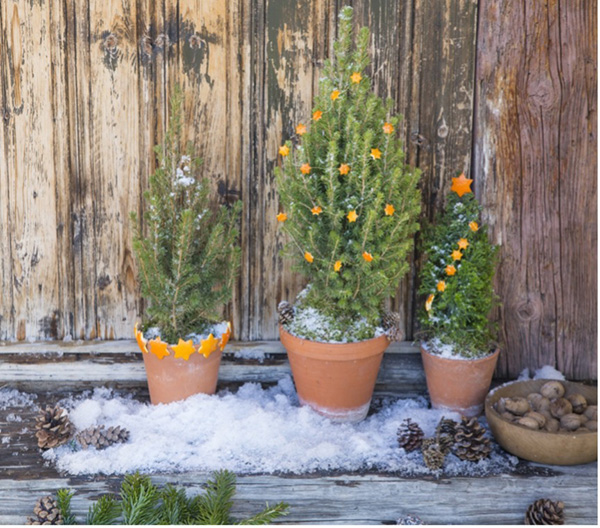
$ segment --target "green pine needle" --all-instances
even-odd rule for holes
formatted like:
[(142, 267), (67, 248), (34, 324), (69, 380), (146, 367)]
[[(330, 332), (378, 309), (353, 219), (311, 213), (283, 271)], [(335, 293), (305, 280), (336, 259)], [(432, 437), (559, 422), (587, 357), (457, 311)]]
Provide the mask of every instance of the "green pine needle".
[(109, 525), (116, 524), (121, 514), (121, 504), (114, 495), (102, 495), (99, 500), (90, 507), (87, 515), (86, 524), (91, 525)]
[(60, 511), (63, 518), (63, 524), (68, 525), (72, 525), (77, 524), (75, 517), (72, 512), (71, 507), (71, 500), (74, 494), (74, 492), (68, 489), (64, 488), (57, 491), (57, 505)]
[(136, 473), (133, 475), (126, 475), (121, 486), (121, 497), (123, 516), (123, 524), (130, 525), (146, 525), (157, 524), (159, 519), (158, 504), (160, 497), (159, 491), (152, 483), (149, 477)]
[(272, 524), (274, 520), (289, 513), (289, 504), (281, 502), (271, 507), (267, 504), (265, 509), (261, 512), (246, 520), (241, 521), (236, 524), (245, 525), (265, 525)]

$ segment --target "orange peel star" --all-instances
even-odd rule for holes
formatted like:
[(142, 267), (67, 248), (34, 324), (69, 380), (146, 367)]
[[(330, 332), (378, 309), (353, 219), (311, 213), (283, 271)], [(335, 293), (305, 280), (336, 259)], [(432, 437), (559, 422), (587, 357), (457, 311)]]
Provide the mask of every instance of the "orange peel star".
[(395, 210), (394, 206), (390, 204), (387, 204), (384, 210), (384, 211), (387, 216), (391, 216), (394, 214)]
[(180, 358), (188, 361), (191, 354), (195, 353), (195, 348), (192, 340), (185, 341), (180, 338), (177, 345), (171, 347), (175, 354), (174, 358)]
[(290, 148), (287, 146), (289, 145), (283, 145), (279, 147), (279, 154), (284, 157), (290, 154)]
[(381, 152), (378, 148), (374, 148), (372, 149), (370, 154), (373, 159), (381, 159)]
[(287, 214), (283, 212), (280, 212), (276, 217), (278, 222), (285, 222), (287, 219)]
[(447, 265), (445, 269), (446, 273), (449, 276), (451, 276), (455, 275), (457, 270), (456, 269), (454, 265)]
[(334, 90), (333, 92), (332, 90), (330, 97), (332, 101), (334, 101), (339, 98), (340, 94), (340, 91), (338, 90)]
[(387, 134), (392, 134), (394, 131), (394, 127), (391, 123), (387, 122), (385, 122), (382, 128), (384, 133)]
[(138, 330), (138, 327), (137, 322), (134, 326), (134, 334), (136, 338), (137, 343), (139, 347), (143, 353), (148, 353), (148, 350), (146, 345), (146, 341), (143, 336), (142, 332)]
[(356, 222), (358, 215), (355, 210), (348, 212), (347, 218), (350, 223)]
[(357, 84), (362, 80), (362, 76), (360, 72), (355, 72), (350, 76), (352, 83)]
[(350, 166), (348, 164), (342, 163), (338, 169), (340, 174), (342, 175), (346, 175), (348, 174), (350, 170)]
[(198, 353), (202, 354), (204, 357), (208, 357), (217, 349), (218, 341), (211, 332), (208, 337), (201, 341), (201, 345), (198, 350)]
[(435, 295), (434, 294), (430, 294), (427, 299), (425, 304), (425, 308), (428, 313), (431, 310), (433, 301), (435, 297)]
[(462, 172), (458, 178), (452, 178), (452, 182), (451, 191), (456, 192), (459, 197), (461, 197), (465, 194), (473, 192), (470, 187), (473, 180), (465, 177), (464, 173)]
[(305, 252), (304, 256), (305, 260), (311, 263), (315, 260), (314, 259), (313, 255), (309, 252)]
[(315, 121), (321, 120), (323, 112), (319, 110), (317, 110), (313, 112), (312, 119)]
[(301, 136), (307, 132), (307, 129), (305, 125), (301, 123), (296, 126), (296, 134)]
[(318, 215), (322, 212), (322, 208), (319, 206), (314, 206), (311, 210), (312, 214), (314, 215)]
[(310, 173), (312, 168), (308, 163), (305, 163), (301, 166), (300, 171), (303, 172), (301, 173), (306, 175)]
[(367, 262), (369, 262), (373, 261), (373, 257), (371, 253), (364, 251), (362, 254), (363, 259)]
[(220, 344), (219, 342), (219, 347), (221, 351), (223, 351), (230, 338), (231, 334), (231, 325), (228, 321), (227, 326), (227, 331), (222, 334)]
[(451, 253), (451, 257), (456, 261), (457, 260), (461, 260), (462, 256), (463, 256), (461, 252), (459, 250), (455, 250)]
[(469, 223), (469, 228), (474, 232), (478, 231), (479, 227), (477, 222), (473, 221)]
[(149, 341), (148, 345), (150, 351), (160, 359), (170, 355), (170, 353), (167, 348), (168, 348), (169, 344), (165, 342), (161, 341), (161, 337), (158, 337), (153, 340)]
[(465, 238), (461, 238), (460, 240), (459, 238), (458, 245), (459, 249), (463, 249), (462, 250), (466, 249), (469, 245), (469, 243), (467, 239)]
[(446, 287), (446, 284), (444, 280), (440, 280), (437, 284), (437, 290), (441, 292), (445, 291)]
[(339, 272), (342, 267), (342, 262), (339, 260), (334, 263), (334, 270), (335, 272)]

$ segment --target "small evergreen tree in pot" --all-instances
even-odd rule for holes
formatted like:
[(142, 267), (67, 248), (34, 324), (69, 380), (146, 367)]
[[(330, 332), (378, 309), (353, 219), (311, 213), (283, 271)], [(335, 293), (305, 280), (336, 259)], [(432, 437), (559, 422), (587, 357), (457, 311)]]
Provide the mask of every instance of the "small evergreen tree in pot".
[[(424, 300), (424, 305), (419, 318), (424, 341), (422, 349), (430, 394), (434, 406), (454, 408), (471, 415), (481, 409), (484, 397), (487, 392), (498, 355), (496, 341), (496, 325), (489, 320), (489, 315), (497, 300), (493, 287), (493, 282), (498, 248), (489, 241), (486, 227), (481, 222), (481, 207), (471, 191), (472, 180), (462, 175), (452, 179), (452, 186), (445, 209), (434, 224), (425, 229), (423, 248), (426, 260), (421, 270), (419, 292)], [(455, 383), (457, 392), (478, 387), (478, 393), (469, 404), (442, 400), (434, 379), (436, 373), (440, 374), (445, 394), (451, 394), (450, 386)], [(452, 375), (452, 368), (465, 369), (475, 373), (474, 364), (485, 366), (484, 381), (470, 380), (464, 370)], [(439, 370), (432, 364), (439, 364)], [(466, 395), (460, 397), (465, 401)]]
[[(238, 221), (242, 202), (236, 202), (232, 206), (220, 205), (212, 195), (209, 181), (199, 176), (200, 159), (193, 156), (191, 144), (185, 145), (182, 139), (182, 111), (183, 95), (177, 86), (170, 102), (169, 125), (162, 143), (156, 146), (157, 166), (149, 181), (149, 189), (143, 194), (147, 206), (142, 219), (134, 212), (130, 213), (134, 228), (133, 246), (139, 271), (139, 278), (144, 299), (148, 302), (146, 311), (147, 319), (143, 327), (146, 335), (135, 329), (136, 338), (146, 360), (151, 360), (153, 364), (166, 358), (175, 360), (201, 362), (200, 356), (207, 358), (217, 350), (223, 350), (231, 331), (229, 323), (218, 323), (223, 306), (231, 299), (233, 285), (239, 269)], [(175, 369), (174, 364), (160, 366)]]
[[(281, 166), (275, 171), (280, 198), (280, 212), (276, 218), (290, 240), (283, 253), (294, 261), (295, 268), (308, 278), (309, 284), (296, 301), (294, 317), (290, 316), (288, 307), (280, 328), (282, 339), (288, 351), (300, 399), (331, 416), (345, 405), (338, 403), (320, 403), (299, 388), (299, 361), (295, 360), (289, 345), (292, 337), (308, 339), (316, 345), (320, 342), (358, 344), (384, 337), (379, 362), (387, 343), (380, 324), (384, 300), (394, 293), (402, 277), (410, 269), (406, 256), (413, 246), (413, 236), (418, 228), (417, 218), (420, 211), (419, 171), (408, 168), (397, 131), (399, 117), (392, 114), (392, 101), (385, 102), (374, 94), (367, 76), (369, 32), (364, 27), (354, 36), (352, 25), (353, 10), (350, 6), (341, 10), (339, 38), (334, 45), (334, 56), (325, 63), (310, 121), (297, 124), (295, 137), (280, 147)], [(353, 386), (352, 375), (337, 368), (341, 385)], [(352, 420), (368, 410), (369, 394), (360, 412), (353, 415)], [(353, 353), (340, 350), (340, 355), (350, 357)], [(375, 378), (379, 365), (378, 361), (374, 366)]]

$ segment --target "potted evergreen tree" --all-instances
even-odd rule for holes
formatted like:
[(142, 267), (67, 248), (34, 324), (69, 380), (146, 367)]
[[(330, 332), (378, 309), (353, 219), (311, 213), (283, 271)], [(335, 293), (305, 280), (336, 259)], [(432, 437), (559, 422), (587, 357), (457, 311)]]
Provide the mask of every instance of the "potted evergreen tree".
[(400, 118), (392, 115), (393, 101), (385, 102), (374, 94), (365, 70), (369, 63), (368, 51), (369, 31), (363, 27), (354, 38), (352, 27), (352, 7), (341, 10), (339, 39), (334, 45), (334, 57), (326, 62), (315, 99), (310, 127), (300, 122), (296, 127), (295, 141), (288, 141), (278, 149), (283, 164), (276, 171), (281, 210), (276, 219), (290, 238), (284, 253), (295, 261), (295, 268), (309, 278), (309, 285), (298, 297), (280, 326), (281, 341), (287, 350), (300, 402), (337, 421), (360, 421), (367, 414), (381, 360), (390, 340), (380, 325), (384, 300), (395, 292), (400, 280), (409, 268), (406, 256), (413, 246), (413, 236), (418, 228), (417, 218), (420, 210), (419, 171), (407, 168), (401, 143), (395, 132)]
[(500, 351), (495, 341), (496, 333), (495, 325), (488, 320), (496, 299), (493, 287), (497, 248), (490, 243), (485, 226), (481, 226), (481, 208), (470, 188), (472, 181), (463, 174), (452, 180), (451, 190), (445, 210), (434, 226), (426, 230), (424, 248), (426, 259), (421, 271), (419, 292), (425, 299), (420, 321), (424, 338), (421, 350), (430, 398), (433, 406), (458, 411), (467, 416), (474, 416), (481, 413)]
[(192, 145), (184, 146), (182, 139), (182, 92), (177, 86), (170, 102), (169, 126), (162, 143), (155, 147), (157, 166), (149, 181), (149, 188), (144, 194), (146, 206), (142, 219), (133, 211), (131, 217), (134, 227), (133, 249), (136, 257), (143, 298), (147, 301), (146, 320), (141, 330), (136, 323), (134, 332), (143, 355), (152, 403), (166, 403), (182, 399), (199, 392), (210, 394), (215, 393), (221, 354), (231, 334), (231, 323), (219, 322), (222, 308), (231, 298), (232, 288), (239, 268), (238, 221), (242, 203), (238, 201), (230, 207), (216, 203), (207, 179), (198, 176), (201, 160), (192, 156)]

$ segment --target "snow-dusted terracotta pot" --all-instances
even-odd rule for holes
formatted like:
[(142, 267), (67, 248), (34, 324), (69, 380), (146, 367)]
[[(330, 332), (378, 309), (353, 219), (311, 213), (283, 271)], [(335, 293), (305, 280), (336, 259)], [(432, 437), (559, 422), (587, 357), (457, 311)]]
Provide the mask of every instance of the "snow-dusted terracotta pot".
[(142, 352), (146, 371), (151, 404), (169, 403), (182, 400), (197, 393), (214, 394), (216, 390), (218, 375), (222, 352), (229, 339), (231, 332), (231, 327), (228, 323), (228, 329), (220, 338), (216, 338), (211, 334), (199, 344), (194, 345), (192, 341), (183, 341), (181, 338), (176, 346), (161, 341), (160, 337), (147, 341), (136, 326), (134, 330), (137, 342)]
[(485, 357), (471, 360), (467, 359), (455, 359), (445, 358), (429, 352), (421, 344), (421, 354), (426, 377), (428, 390), (432, 406), (437, 409), (446, 409), (457, 412), (468, 417), (476, 416), (482, 413), (485, 399), (489, 389), (499, 354), (499, 350)]
[(287, 351), (296, 388), (301, 404), (309, 406), (319, 413), (337, 422), (357, 422), (365, 418), (368, 412), (383, 354), (390, 342), (385, 335), (365, 341), (343, 344), (316, 342), (293, 336), (280, 325), (280, 339)]

